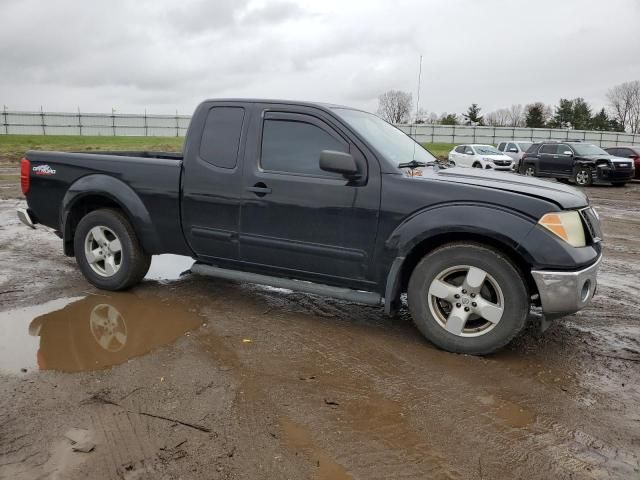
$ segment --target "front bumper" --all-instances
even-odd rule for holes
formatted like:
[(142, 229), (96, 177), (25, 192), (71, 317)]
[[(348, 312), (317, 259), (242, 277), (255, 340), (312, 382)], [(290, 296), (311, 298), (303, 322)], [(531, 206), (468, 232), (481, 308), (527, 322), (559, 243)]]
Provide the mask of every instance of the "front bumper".
[(549, 320), (573, 313), (585, 307), (594, 296), (597, 286), (597, 273), (602, 257), (601, 254), (594, 264), (581, 270), (568, 272), (558, 271), (532, 270), (532, 275), (537, 286), (544, 315)]
[(623, 181), (627, 182), (634, 178), (635, 170), (631, 168), (619, 168), (621, 167), (612, 168), (609, 166), (601, 166), (597, 168), (596, 177), (598, 180), (605, 181)]

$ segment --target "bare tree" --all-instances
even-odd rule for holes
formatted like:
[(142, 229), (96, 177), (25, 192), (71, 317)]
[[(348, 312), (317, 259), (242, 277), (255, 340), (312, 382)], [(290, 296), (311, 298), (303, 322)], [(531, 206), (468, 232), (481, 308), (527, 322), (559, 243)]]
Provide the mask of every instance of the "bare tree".
[(514, 104), (507, 110), (508, 126), (515, 127), (519, 127), (524, 125), (524, 109), (522, 104)]
[(614, 118), (621, 126), (624, 130), (628, 130), (634, 133), (640, 132), (640, 80), (626, 82), (612, 87), (607, 93), (607, 97), (611, 113)]
[(397, 90), (389, 90), (379, 96), (378, 114), (384, 119), (390, 123), (395, 124), (406, 123), (409, 119), (412, 106), (412, 97), (411, 93)]
[(487, 125), (497, 127), (503, 127), (508, 125), (509, 119), (509, 110), (504, 108), (488, 113), (484, 117), (484, 123)]

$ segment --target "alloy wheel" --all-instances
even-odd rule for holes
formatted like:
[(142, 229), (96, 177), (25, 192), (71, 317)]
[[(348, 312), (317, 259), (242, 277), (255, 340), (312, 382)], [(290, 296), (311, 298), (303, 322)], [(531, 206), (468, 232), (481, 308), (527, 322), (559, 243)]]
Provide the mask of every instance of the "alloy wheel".
[(450, 333), (462, 337), (475, 337), (483, 335), (493, 330), (503, 317), (505, 301), (502, 289), (496, 280), (486, 271), (477, 267), (466, 265), (458, 265), (444, 270), (437, 275), (431, 283), (428, 292), (428, 303), (431, 313), (441, 327)]
[(85, 258), (93, 271), (99, 275), (105, 277), (110, 277), (116, 274), (119, 270), (122, 264), (122, 248), (120, 240), (116, 234), (109, 228), (105, 226), (95, 226), (86, 234), (84, 245)]

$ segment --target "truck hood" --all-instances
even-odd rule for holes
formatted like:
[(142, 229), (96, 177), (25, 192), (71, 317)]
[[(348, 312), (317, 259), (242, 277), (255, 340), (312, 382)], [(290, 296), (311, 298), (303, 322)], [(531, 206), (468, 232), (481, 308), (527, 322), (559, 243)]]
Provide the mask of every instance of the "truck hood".
[(573, 187), (556, 182), (519, 175), (512, 173), (504, 173), (488, 170), (454, 167), (453, 168), (439, 169), (431, 177), (438, 180), (472, 185), (517, 193), (539, 198), (550, 200), (565, 209), (574, 209), (587, 206), (589, 202), (588, 197), (581, 191)]

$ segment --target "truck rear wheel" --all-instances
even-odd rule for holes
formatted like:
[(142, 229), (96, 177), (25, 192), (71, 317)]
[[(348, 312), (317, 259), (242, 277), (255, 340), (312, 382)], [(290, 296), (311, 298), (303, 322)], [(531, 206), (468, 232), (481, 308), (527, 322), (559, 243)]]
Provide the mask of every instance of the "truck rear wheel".
[(77, 264), (85, 277), (90, 283), (101, 289), (115, 291), (127, 289), (141, 281), (149, 269), (151, 256), (144, 252), (129, 221), (120, 211), (112, 209), (100, 209), (91, 212), (84, 216), (79, 222), (74, 235), (74, 247)]
[(530, 302), (525, 280), (515, 265), (508, 259), (495, 250), (477, 243), (452, 243), (436, 250), (424, 257), (415, 268), (409, 281), (408, 300), (410, 311), (415, 324), (424, 336), (441, 349), (457, 353), (480, 355), (493, 353), (508, 344), (524, 327), (529, 310)]

